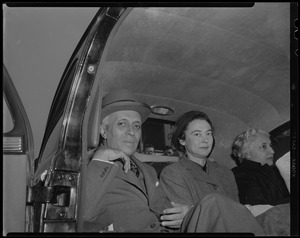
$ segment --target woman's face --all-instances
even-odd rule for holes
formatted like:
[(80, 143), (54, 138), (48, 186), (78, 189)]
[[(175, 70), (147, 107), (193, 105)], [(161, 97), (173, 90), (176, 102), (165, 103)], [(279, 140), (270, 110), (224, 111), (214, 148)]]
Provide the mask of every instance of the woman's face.
[(271, 146), (271, 142), (268, 136), (264, 134), (258, 134), (256, 138), (252, 143), (250, 151), (250, 160), (261, 163), (263, 165), (267, 163), (268, 165), (272, 165), (273, 163), (273, 159), (274, 151)]
[(181, 139), (179, 141), (181, 145), (185, 146), (186, 151), (189, 158), (207, 158), (207, 157), (210, 153), (212, 149), (213, 143), (213, 136), (212, 129), (210, 125), (207, 121), (199, 119), (190, 122), (185, 132), (185, 140)]

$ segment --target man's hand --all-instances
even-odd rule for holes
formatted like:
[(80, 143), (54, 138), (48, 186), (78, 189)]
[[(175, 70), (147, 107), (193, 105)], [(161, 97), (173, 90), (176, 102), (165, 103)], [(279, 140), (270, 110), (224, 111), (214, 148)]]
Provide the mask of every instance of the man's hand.
[(172, 204), (173, 208), (171, 208), (166, 209), (162, 212), (165, 214), (161, 216), (162, 223), (160, 224), (163, 226), (169, 227), (172, 228), (180, 228), (180, 227), (182, 223), (183, 219), (191, 207), (191, 206), (186, 205), (182, 205), (174, 202), (171, 202), (171, 206)]
[(124, 163), (123, 162), (124, 166), (123, 168), (126, 174), (130, 169), (130, 158), (123, 152), (119, 150), (107, 149), (98, 149), (95, 153), (93, 159), (93, 160), (106, 161), (113, 161), (118, 159), (122, 159)]

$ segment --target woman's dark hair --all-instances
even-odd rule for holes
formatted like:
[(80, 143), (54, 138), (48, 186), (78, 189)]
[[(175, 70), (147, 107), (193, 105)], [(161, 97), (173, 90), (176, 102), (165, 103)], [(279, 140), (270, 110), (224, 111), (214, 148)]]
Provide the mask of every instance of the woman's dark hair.
[(212, 124), (208, 116), (204, 113), (200, 111), (189, 111), (180, 116), (177, 120), (175, 124), (175, 130), (173, 133), (172, 139), (172, 143), (177, 150), (185, 153), (185, 147), (180, 144), (179, 141), (181, 139), (185, 140), (185, 132), (190, 122), (195, 120), (198, 119), (207, 121), (211, 127), (213, 133), (214, 133), (214, 129)]

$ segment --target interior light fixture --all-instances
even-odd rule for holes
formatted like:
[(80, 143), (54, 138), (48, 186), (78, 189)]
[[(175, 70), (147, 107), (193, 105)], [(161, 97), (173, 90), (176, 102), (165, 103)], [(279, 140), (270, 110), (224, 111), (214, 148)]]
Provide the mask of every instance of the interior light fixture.
[(171, 115), (175, 112), (174, 111), (172, 108), (164, 106), (157, 105), (153, 105), (152, 107), (151, 105), (151, 112), (154, 114), (164, 116)]

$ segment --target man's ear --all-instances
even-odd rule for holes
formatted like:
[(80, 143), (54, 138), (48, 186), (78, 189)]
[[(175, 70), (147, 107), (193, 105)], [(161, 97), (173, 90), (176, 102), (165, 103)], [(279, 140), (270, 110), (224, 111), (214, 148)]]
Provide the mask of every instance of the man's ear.
[(185, 144), (185, 140), (181, 139), (178, 139), (179, 143), (183, 146), (185, 146), (186, 142)]
[(107, 138), (106, 129), (106, 128), (102, 123), (100, 126), (100, 132), (101, 136), (105, 139)]

